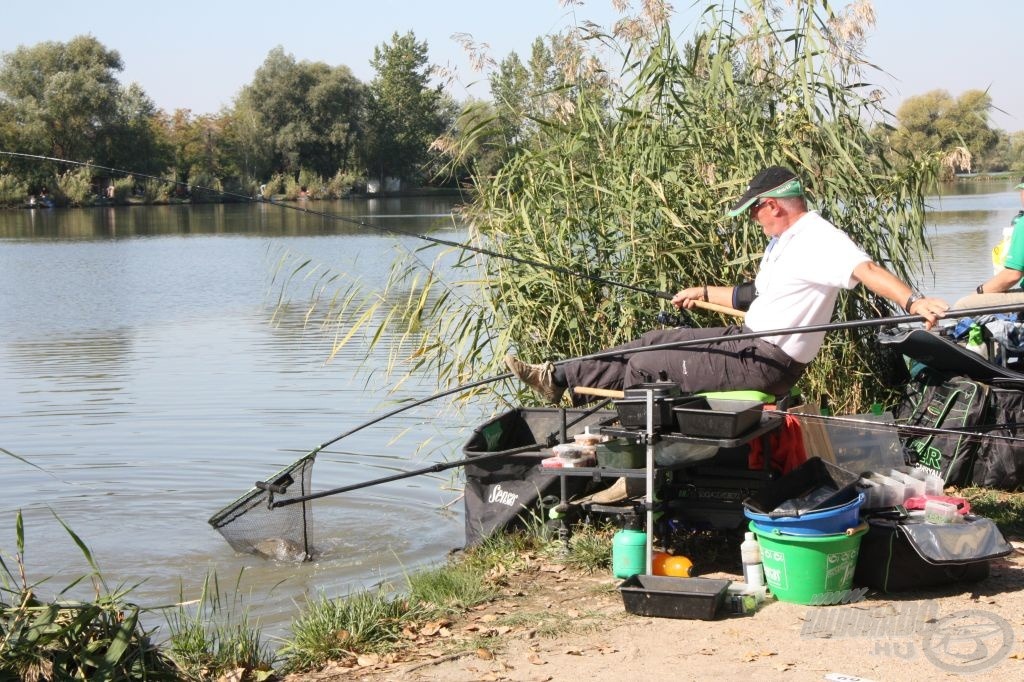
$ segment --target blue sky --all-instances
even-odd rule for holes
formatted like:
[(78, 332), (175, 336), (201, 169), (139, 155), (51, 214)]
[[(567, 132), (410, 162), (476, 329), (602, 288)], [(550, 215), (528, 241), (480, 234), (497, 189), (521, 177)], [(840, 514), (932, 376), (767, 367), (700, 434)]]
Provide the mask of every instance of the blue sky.
[[(392, 33), (411, 30), (429, 45), (431, 62), (455, 69), (460, 78), (451, 91), (456, 98), (488, 96), (481, 75), (472, 70), (462, 48), (450, 37), (457, 33), (470, 34), (476, 42), (489, 44), (491, 56), (499, 60), (513, 50), (525, 57), (534, 38), (586, 20), (608, 27), (619, 16), (609, 0), (587, 0), (565, 8), (556, 0), (485, 0), (430, 3), (419, 0), (303, 3), (217, 0), (175, 0), (163, 3), (87, 3), (80, 0), (49, 0), (44, 3), (7, 3), (0, 26), (0, 53), (47, 40), (64, 41), (86, 32), (120, 53), (125, 66), (121, 80), (138, 82), (161, 109), (187, 108), (198, 114), (212, 113), (229, 104), (274, 47), (281, 46), (297, 59), (348, 65), (362, 81), (373, 77), (369, 62), (374, 47), (390, 40)], [(1024, 130), (1024, 93), (1017, 67), (1020, 26), (1024, 26), (1024, 3), (1019, 0), (875, 0), (877, 23), (867, 42), (867, 57), (889, 74), (876, 74), (870, 79), (890, 92), (887, 104), (893, 110), (907, 97), (941, 87), (955, 96), (969, 89), (988, 88), (996, 106), (1006, 112), (993, 112), (992, 124), (1007, 131)], [(690, 0), (674, 2), (677, 16), (672, 25), (683, 38), (696, 13)]]

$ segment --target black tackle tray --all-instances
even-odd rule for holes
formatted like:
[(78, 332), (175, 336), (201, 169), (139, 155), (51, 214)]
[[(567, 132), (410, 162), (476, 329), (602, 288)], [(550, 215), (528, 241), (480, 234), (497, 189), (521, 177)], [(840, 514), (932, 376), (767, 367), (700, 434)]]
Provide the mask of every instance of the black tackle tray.
[(668, 399), (682, 397), (683, 394), (680, 386), (674, 383), (665, 381), (667, 382), (651, 382), (636, 384), (624, 389), (623, 396), (626, 399), (646, 399), (648, 391), (653, 391), (653, 397), (656, 399)]
[[(813, 457), (783, 476), (768, 483), (762, 490), (743, 501), (743, 506), (754, 512), (776, 518), (798, 516), (802, 513), (825, 510), (844, 505), (856, 498), (860, 492), (858, 488), (859, 475), (817, 457)], [(789, 500), (797, 500), (820, 488), (829, 488), (836, 491), (797, 511), (785, 510), (776, 511), (779, 506)]]
[(626, 579), (619, 587), (626, 611), (635, 615), (670, 618), (711, 620), (715, 618), (723, 603), (730, 580), (725, 579), (673, 577), (638, 574)]
[[(656, 432), (675, 431), (675, 419), (673, 415), (673, 409), (705, 400), (694, 396), (660, 397), (655, 396), (653, 402), (653, 427)], [(614, 401), (621, 425), (627, 429), (647, 429), (647, 397), (618, 399)]]
[(673, 411), (679, 432), (685, 435), (719, 438), (734, 438), (754, 428), (760, 421), (764, 405), (760, 401), (746, 400), (730, 400), (698, 397), (690, 404), (674, 406)]

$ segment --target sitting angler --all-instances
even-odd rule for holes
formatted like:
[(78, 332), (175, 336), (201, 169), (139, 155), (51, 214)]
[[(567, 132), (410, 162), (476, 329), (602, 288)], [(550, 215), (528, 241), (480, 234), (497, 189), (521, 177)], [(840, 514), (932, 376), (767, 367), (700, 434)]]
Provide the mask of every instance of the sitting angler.
[[(1001, 244), (995, 248), (1001, 252), (1001, 268), (989, 279), (977, 287), (975, 293), (961, 298), (955, 303), (954, 308), (958, 309), (991, 306), (1012, 303), (1024, 303), (1024, 292), (1021, 288), (1024, 277), (1024, 210), (1021, 210), (1011, 221), (1011, 233), (1007, 244)], [(1020, 201), (1024, 206), (1024, 176), (1015, 188), (1020, 194)]]
[[(743, 325), (699, 329), (689, 328), (655, 330), (609, 351), (625, 351), (620, 355), (555, 363), (527, 364), (511, 354), (504, 359), (510, 371), (548, 402), (558, 403), (568, 387), (619, 389), (661, 377), (679, 385), (686, 392), (746, 389), (782, 396), (796, 383), (821, 346), (825, 332), (771, 335), (761, 338), (717, 341), (674, 349), (642, 350), (648, 346), (829, 323), (839, 291), (862, 284), (874, 293), (903, 307), (908, 313), (923, 316), (930, 329), (949, 307), (943, 300), (923, 296), (873, 260), (845, 234), (807, 206), (802, 183), (791, 170), (774, 165), (758, 173), (728, 213), (731, 218), (746, 214), (759, 224), (769, 239), (754, 282), (731, 287), (700, 285), (680, 290), (671, 301), (678, 308), (693, 308), (701, 301), (748, 310)], [(572, 394), (574, 404), (586, 403), (590, 396)]]

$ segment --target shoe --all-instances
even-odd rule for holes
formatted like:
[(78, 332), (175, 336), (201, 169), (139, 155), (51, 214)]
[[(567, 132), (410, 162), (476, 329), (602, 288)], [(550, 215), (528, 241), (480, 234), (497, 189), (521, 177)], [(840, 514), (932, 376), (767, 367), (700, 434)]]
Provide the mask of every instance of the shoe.
[(525, 384), (551, 404), (559, 403), (567, 387), (557, 385), (554, 379), (554, 365), (550, 362), (539, 364), (530, 364), (522, 362), (515, 355), (506, 355), (505, 363), (509, 370), (514, 374)]
[(609, 504), (622, 501), (628, 499), (627, 484), (627, 478), (621, 477), (607, 489), (594, 493), (591, 497), (591, 502), (599, 504)]

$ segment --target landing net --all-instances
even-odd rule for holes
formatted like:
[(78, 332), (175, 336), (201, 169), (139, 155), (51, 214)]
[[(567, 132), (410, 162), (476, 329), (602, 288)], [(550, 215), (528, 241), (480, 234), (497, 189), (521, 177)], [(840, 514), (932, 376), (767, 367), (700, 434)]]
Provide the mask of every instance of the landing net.
[(236, 551), (255, 554), (283, 561), (301, 561), (310, 559), (313, 555), (312, 534), (312, 509), (309, 501), (271, 508), (271, 502), (279, 502), (311, 494), (311, 476), (315, 455), (310, 454), (281, 470), (267, 481), (254, 488), (212, 516), (208, 521)]

